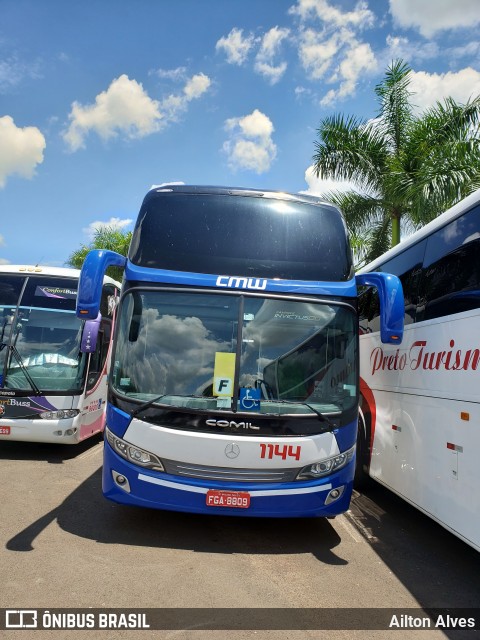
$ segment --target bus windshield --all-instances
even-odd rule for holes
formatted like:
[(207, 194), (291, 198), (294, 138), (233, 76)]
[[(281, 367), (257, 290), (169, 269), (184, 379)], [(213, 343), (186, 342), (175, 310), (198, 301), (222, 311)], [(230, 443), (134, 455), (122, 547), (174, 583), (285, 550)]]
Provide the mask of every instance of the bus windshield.
[(338, 413), (354, 407), (357, 400), (357, 351), (354, 309), (348, 305), (329, 301), (286, 299), (264, 296), (154, 289), (141, 290), (134, 288), (127, 292), (121, 304), (112, 379), (113, 388), (118, 395), (143, 402), (156, 401), (162, 405), (212, 411), (250, 410), (262, 414), (305, 414), (311, 417), (316, 413)]
[(145, 198), (134, 230), (129, 256), (133, 265), (175, 271), (208, 274), (225, 274), (249, 277), (310, 281), (339, 282), (347, 281), (353, 275), (350, 249), (343, 220), (335, 206), (300, 198), (290, 199), (284, 194), (272, 197), (201, 192), (168, 193), (152, 190)]
[(80, 346), (82, 323), (75, 315), (75, 305), (77, 289), (77, 281), (72, 279), (49, 277), (29, 277), (25, 286), (25, 275), (4, 275), (0, 288), (0, 366), (1, 384), (2, 388), (33, 392), (65, 392), (78, 393), (82, 390), (85, 356), (80, 353)]

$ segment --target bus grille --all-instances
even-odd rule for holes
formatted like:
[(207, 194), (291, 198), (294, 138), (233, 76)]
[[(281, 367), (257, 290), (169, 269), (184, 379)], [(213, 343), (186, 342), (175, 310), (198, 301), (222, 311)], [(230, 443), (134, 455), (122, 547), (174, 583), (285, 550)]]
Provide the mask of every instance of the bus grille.
[(290, 482), (294, 481), (300, 469), (285, 469), (267, 470), (213, 467), (162, 459), (166, 472), (173, 475), (202, 479), (218, 481), (249, 482), (268, 482), (272, 483), (281, 482)]

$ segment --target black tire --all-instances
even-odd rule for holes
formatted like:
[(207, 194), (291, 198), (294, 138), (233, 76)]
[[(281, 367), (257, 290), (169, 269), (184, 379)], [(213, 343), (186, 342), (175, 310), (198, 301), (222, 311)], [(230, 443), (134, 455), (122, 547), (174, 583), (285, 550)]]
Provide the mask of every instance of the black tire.
[(354, 481), (354, 488), (360, 490), (372, 485), (372, 481), (368, 473), (369, 463), (369, 450), (367, 442), (367, 432), (365, 423), (361, 414), (359, 416), (357, 437), (356, 458), (356, 463)]

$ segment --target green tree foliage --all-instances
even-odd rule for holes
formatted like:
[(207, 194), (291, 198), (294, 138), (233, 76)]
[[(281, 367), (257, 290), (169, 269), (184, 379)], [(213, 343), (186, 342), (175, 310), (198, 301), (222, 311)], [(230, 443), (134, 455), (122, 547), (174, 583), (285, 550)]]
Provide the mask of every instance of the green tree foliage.
[[(103, 226), (95, 229), (93, 241), (88, 245), (83, 245), (69, 256), (67, 263), (68, 266), (80, 269), (87, 255), (91, 250), (98, 249), (104, 249), (114, 251), (125, 256), (127, 255), (132, 236), (132, 231), (125, 232), (114, 226)], [(122, 281), (123, 275), (122, 269), (115, 267), (109, 267), (106, 274), (120, 282)]]
[(346, 192), (332, 191), (323, 195), (342, 209), (351, 235), (357, 266), (371, 261), (399, 242), (401, 232), (410, 232), (428, 222), (461, 199), (480, 187), (480, 96), (476, 96), (462, 106), (449, 97), (417, 116), (411, 101), (413, 95), (409, 89), (411, 78), (411, 68), (401, 60), (391, 63), (382, 82), (376, 86), (375, 91), (379, 105), (378, 118), (367, 122), (352, 116), (336, 115), (324, 118), (318, 129), (318, 139), (315, 144), (314, 171), (317, 177), (351, 181), (357, 189)]

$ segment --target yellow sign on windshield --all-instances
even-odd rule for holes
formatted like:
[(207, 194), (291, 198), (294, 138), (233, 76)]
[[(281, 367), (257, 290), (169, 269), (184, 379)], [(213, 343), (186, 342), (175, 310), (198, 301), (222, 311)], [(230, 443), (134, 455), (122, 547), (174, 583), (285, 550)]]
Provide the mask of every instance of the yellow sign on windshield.
[(232, 397), (233, 393), (235, 369), (235, 353), (229, 353), (217, 352), (215, 355), (214, 376), (213, 391), (214, 396), (227, 397)]

